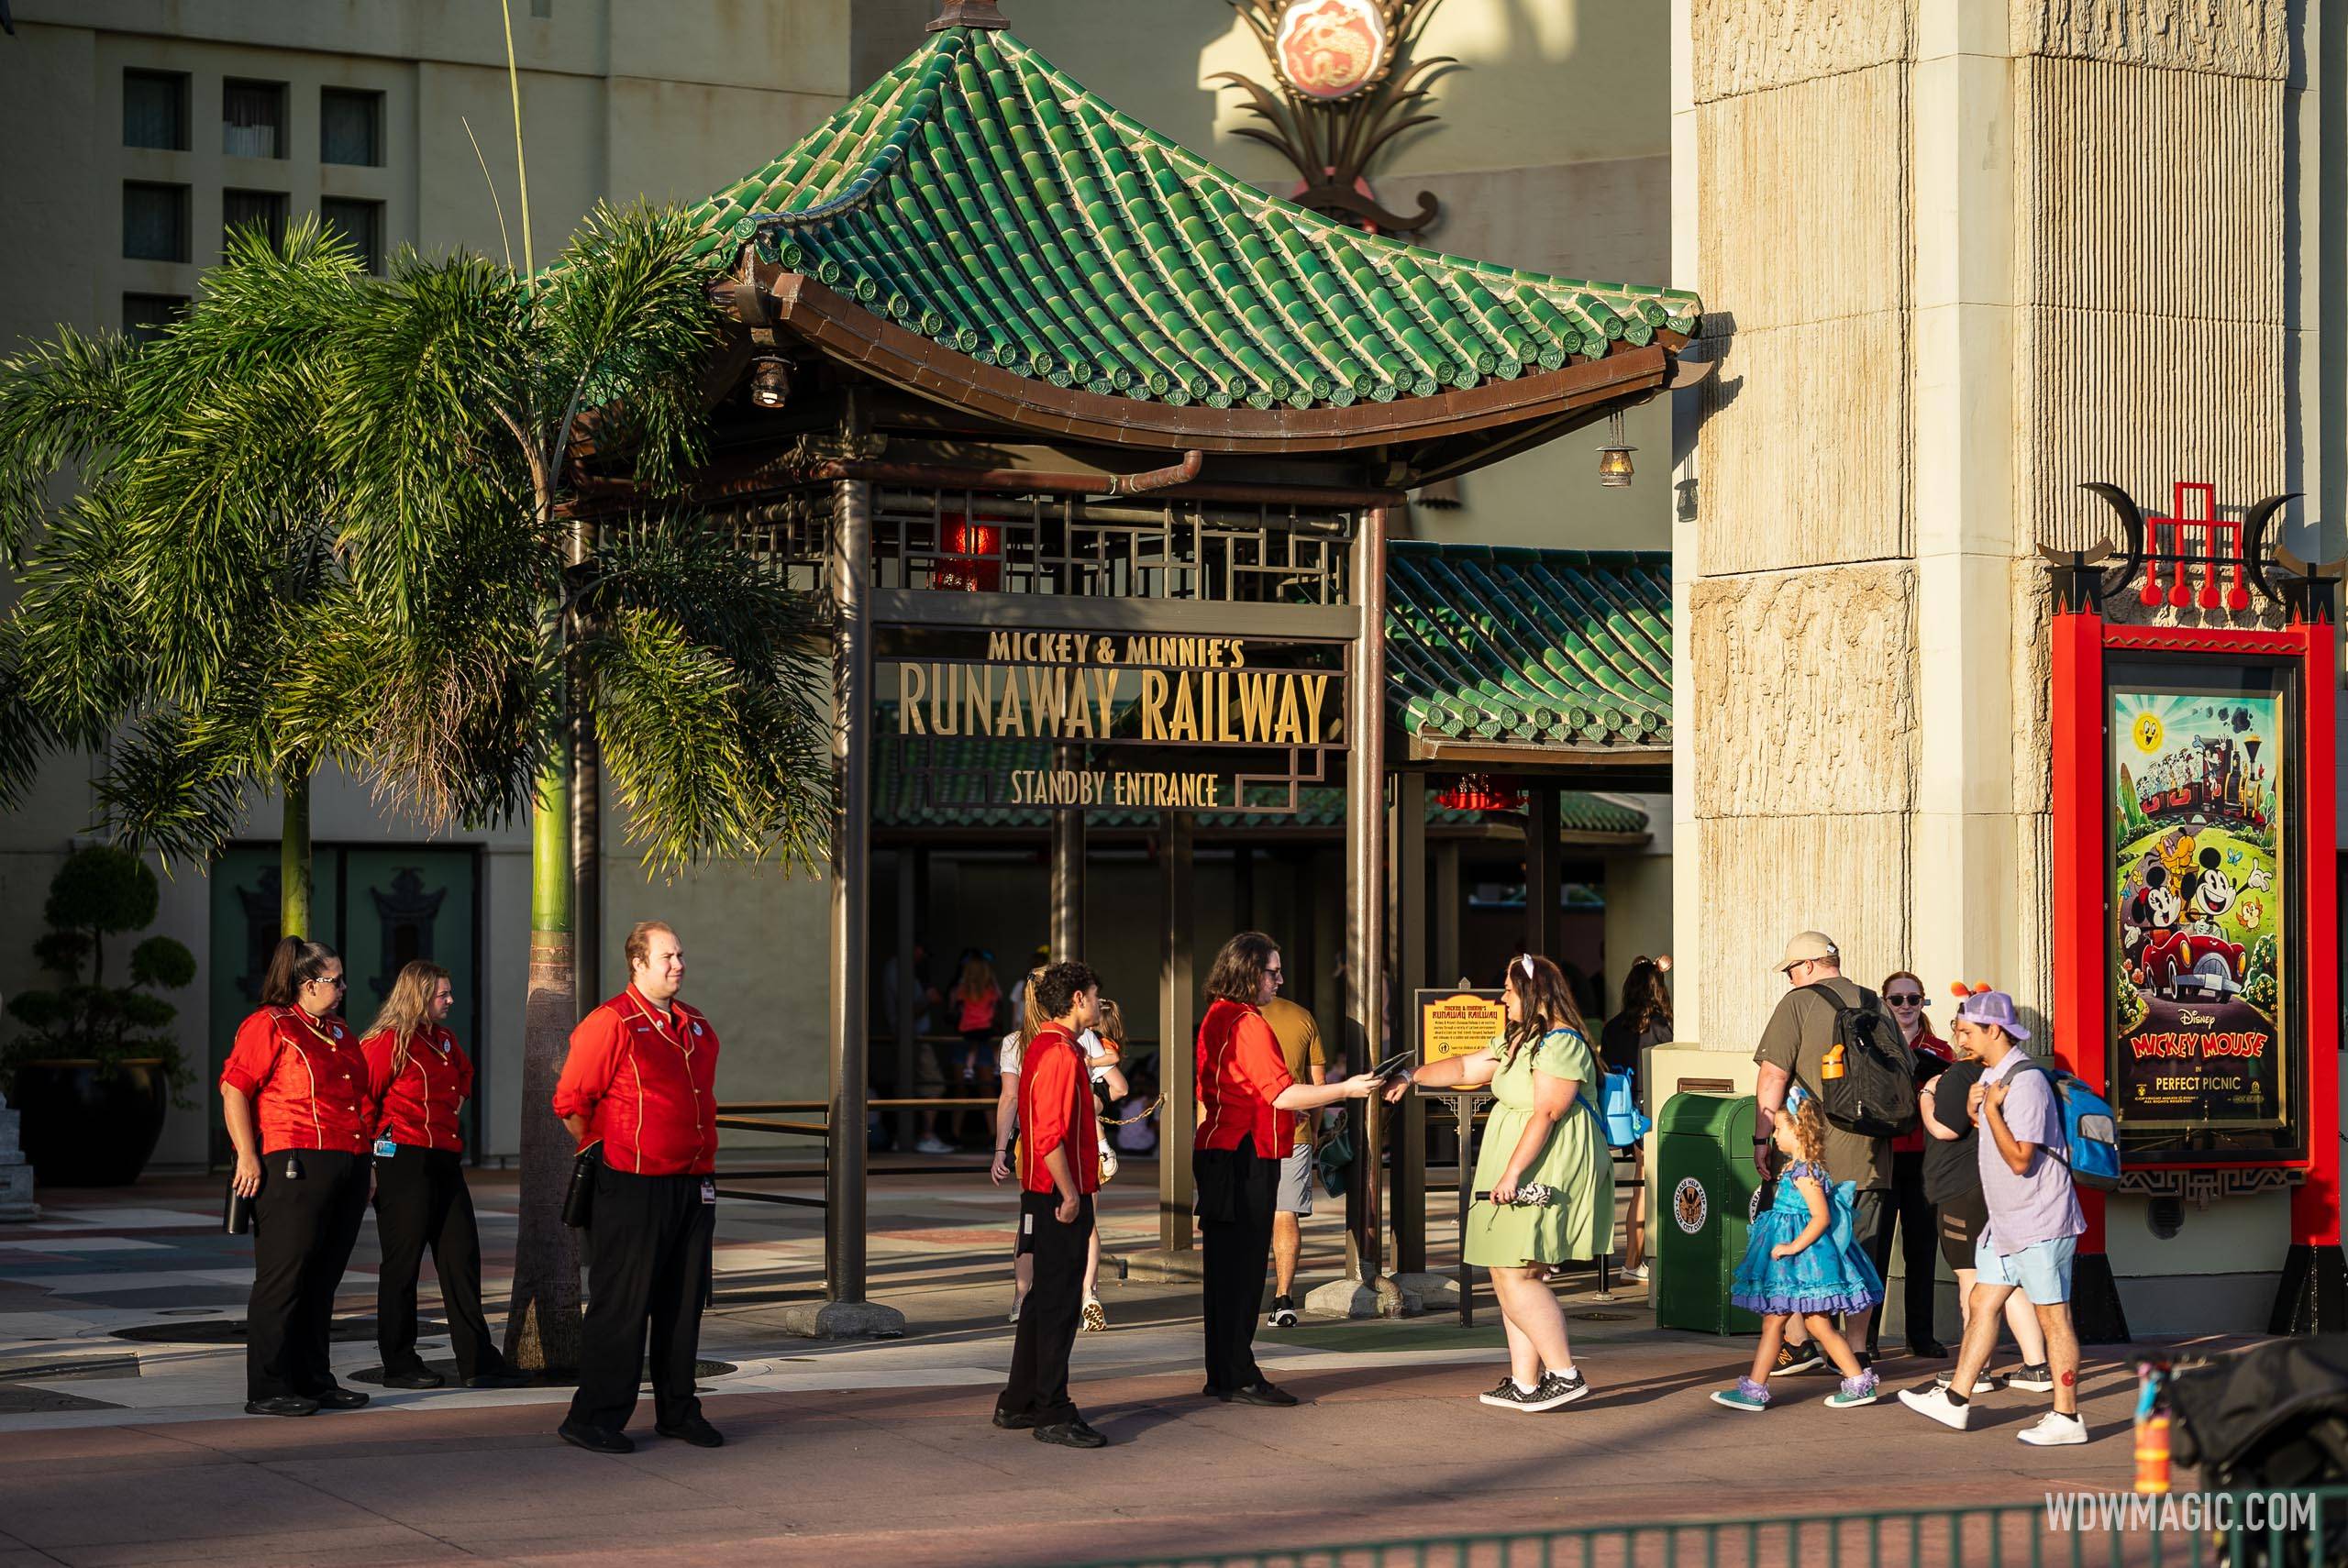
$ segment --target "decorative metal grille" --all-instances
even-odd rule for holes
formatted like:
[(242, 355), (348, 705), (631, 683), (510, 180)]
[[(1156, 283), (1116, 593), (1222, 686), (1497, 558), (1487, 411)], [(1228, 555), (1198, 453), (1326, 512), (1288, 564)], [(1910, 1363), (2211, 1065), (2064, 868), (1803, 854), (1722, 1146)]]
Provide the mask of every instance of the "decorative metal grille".
[[(1238, 602), (1341, 605), (1350, 602), (1349, 547), (1355, 534), (1355, 514), (1180, 502), (1091, 502), (1077, 497), (1008, 497), (974, 492), (888, 489), (876, 491), (871, 583), (884, 588)], [(743, 544), (787, 568), (795, 586), (820, 591), (832, 523), (829, 496), (817, 491), (741, 507), (729, 514)]]

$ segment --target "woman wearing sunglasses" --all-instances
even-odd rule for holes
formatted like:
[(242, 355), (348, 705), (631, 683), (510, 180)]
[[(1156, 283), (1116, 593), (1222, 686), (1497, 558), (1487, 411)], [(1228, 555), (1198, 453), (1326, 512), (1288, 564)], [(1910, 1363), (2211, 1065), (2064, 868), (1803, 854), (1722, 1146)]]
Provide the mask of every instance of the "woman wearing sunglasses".
[[(1894, 1223), (1899, 1231), (1905, 1276), (1904, 1296), (1906, 1334), (1911, 1355), (1940, 1359), (1948, 1353), (1934, 1333), (1938, 1232), (1935, 1209), (1925, 1189), (1925, 1132), (1921, 1121), (1892, 1140), (1893, 1171), (1892, 1210), (1877, 1237), (1875, 1264), (1888, 1282)], [(1914, 1053), (1918, 1088), (1940, 1076), (1953, 1061), (1953, 1049), (1934, 1033), (1925, 1010), (1930, 1006), (1921, 980), (1911, 972), (1898, 971), (1886, 977), (1879, 990), (1887, 1009)], [(1873, 1331), (1877, 1336), (1885, 1313), (1876, 1314)], [(1866, 1347), (1872, 1358), (1877, 1346)]]
[(327, 1352), (334, 1299), (365, 1214), (371, 1182), (366, 1152), (374, 1117), (366, 1063), (354, 1031), (340, 1018), (346, 983), (342, 960), (327, 945), (287, 935), (279, 941), (264, 975), (260, 1007), (240, 1024), (220, 1080), (225, 1121), (237, 1153), (233, 1189), (253, 1201), (255, 1275), (248, 1311), (248, 1414), (294, 1417), (366, 1405), (368, 1397), (335, 1383)]

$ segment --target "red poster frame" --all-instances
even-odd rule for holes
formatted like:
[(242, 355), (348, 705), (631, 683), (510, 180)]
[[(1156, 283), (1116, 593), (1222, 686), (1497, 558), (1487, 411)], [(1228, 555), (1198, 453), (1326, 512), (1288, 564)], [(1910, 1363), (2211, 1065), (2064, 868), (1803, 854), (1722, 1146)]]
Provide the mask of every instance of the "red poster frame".
[[(2059, 1063), (2099, 1092), (2107, 1092), (2109, 993), (2106, 822), (2105, 663), (2110, 655), (2167, 652), (2207, 657), (2243, 655), (2285, 657), (2298, 666), (2298, 861), (2303, 915), (2301, 1032), (2306, 1066), (2306, 1155), (2265, 1164), (2301, 1174), (2291, 1198), (2289, 1252), (2271, 1332), (2341, 1328), (2348, 1271), (2341, 1262), (2336, 695), (2336, 632), (2322, 599), (2311, 595), (2312, 615), (2295, 608), (2284, 629), (2202, 625), (2142, 626), (2108, 624), (2089, 595), (2058, 605), (2052, 635), (2053, 1048)], [(2081, 1192), (2088, 1226), (2080, 1249), (2077, 1297), (2083, 1338), (2126, 1337), (2106, 1253), (2104, 1194)], [(2239, 1159), (2130, 1162), (2132, 1168), (2180, 1170), (2261, 1165)], [(2088, 1326), (2109, 1314), (2102, 1333)]]

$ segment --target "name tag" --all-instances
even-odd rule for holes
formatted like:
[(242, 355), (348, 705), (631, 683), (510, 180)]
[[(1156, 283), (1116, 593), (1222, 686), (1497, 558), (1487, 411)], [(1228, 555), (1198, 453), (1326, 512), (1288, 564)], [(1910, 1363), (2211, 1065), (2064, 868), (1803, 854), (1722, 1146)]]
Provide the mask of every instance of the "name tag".
[(378, 1158), (393, 1158), (396, 1156), (397, 1146), (393, 1141), (388, 1138), (379, 1138), (373, 1144), (373, 1155)]
[(714, 1205), (717, 1200), (717, 1193), (713, 1179), (705, 1179), (701, 1183), (701, 1199), (703, 1204)]

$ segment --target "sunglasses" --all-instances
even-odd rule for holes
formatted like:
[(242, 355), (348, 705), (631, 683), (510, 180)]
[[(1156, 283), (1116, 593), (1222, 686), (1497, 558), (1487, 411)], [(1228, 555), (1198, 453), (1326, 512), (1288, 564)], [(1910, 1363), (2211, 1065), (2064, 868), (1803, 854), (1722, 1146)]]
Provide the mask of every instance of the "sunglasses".
[(1920, 1006), (1924, 1004), (1925, 999), (1922, 993), (1887, 993), (1885, 999), (1888, 1004), (1898, 1006)]

